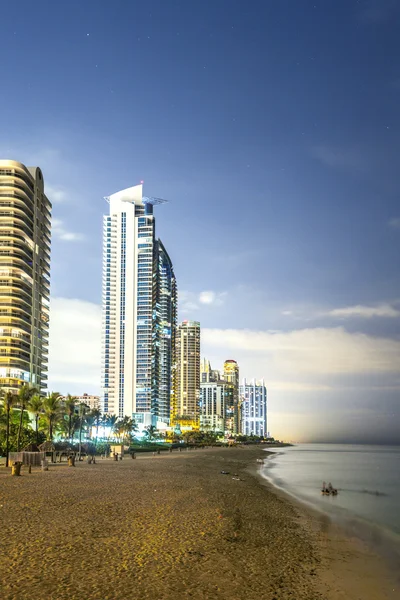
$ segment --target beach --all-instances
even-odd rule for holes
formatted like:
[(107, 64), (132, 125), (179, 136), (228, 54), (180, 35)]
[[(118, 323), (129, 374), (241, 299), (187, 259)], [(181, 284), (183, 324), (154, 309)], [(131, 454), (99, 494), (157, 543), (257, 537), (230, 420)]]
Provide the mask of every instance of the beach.
[(134, 599), (175, 600), (179, 597), (197, 599), (334, 600), (345, 599), (382, 600), (398, 597), (399, 590), (382, 560), (357, 540), (351, 539), (322, 516), (307, 510), (278, 492), (257, 474), (257, 459), (266, 456), (259, 447), (200, 449), (156, 455), (139, 455), (135, 461), (128, 457), (118, 462), (98, 459), (94, 466), (81, 462), (74, 468), (63, 465), (50, 466), (47, 472), (23, 469), (21, 477), (11, 477), (4, 468), (0, 468), (0, 597), (4, 600), (125, 600)]

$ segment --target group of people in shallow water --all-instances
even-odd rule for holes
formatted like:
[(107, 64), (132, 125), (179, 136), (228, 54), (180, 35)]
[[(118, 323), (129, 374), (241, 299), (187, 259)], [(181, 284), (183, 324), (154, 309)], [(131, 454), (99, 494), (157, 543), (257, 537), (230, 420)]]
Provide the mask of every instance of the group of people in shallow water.
[(333, 488), (333, 487), (330, 481), (327, 485), (325, 481), (324, 481), (322, 485), (321, 493), (324, 495), (337, 495), (338, 492), (337, 489)]

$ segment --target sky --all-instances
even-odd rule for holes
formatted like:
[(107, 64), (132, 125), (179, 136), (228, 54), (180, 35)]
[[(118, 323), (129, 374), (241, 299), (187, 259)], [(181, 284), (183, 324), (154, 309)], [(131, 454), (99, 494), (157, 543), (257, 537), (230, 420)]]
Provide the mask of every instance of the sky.
[(100, 393), (100, 335), (102, 251), (102, 216), (108, 209), (103, 197), (144, 180), (144, 194), (169, 199), (169, 203), (156, 208), (156, 228), (173, 261), (179, 289), (179, 317), (202, 322), (202, 354), (218, 369), (228, 357), (238, 360), (241, 377), (265, 379), (268, 390), (269, 430), (273, 436), (294, 441), (400, 443), (400, 92), (400, 3), (395, 0), (147, 0), (81, 1), (23, 0), (1, 8), (9, 25), (1, 34), (0, 157), (42, 167), (46, 192), (53, 205), (53, 224), (49, 387), (62, 393)]

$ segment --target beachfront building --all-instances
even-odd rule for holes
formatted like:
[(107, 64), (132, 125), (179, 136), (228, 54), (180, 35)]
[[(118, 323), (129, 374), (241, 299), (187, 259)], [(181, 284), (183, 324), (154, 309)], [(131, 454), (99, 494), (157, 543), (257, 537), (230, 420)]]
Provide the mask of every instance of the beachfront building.
[(176, 357), (177, 306), (177, 287), (172, 262), (160, 239), (155, 244), (154, 256), (155, 260), (154, 266), (153, 305), (153, 328), (152, 379), (153, 383), (152, 388), (153, 397), (151, 401), (160, 420), (167, 425), (170, 421), (171, 404), (173, 400), (175, 387)]
[(265, 385), (264, 380), (258, 381), (254, 380), (248, 383), (245, 378), (239, 388), (241, 404), (241, 434), (248, 435), (267, 436), (267, 391)]
[(201, 382), (215, 382), (221, 380), (220, 371), (212, 369), (210, 361), (204, 358), (201, 362), (200, 373), (200, 378)]
[(74, 396), (75, 400), (76, 400), (77, 404), (82, 404), (80, 403), (87, 405), (90, 409), (91, 410), (99, 409), (101, 408), (100, 397), (95, 395), (90, 395), (86, 393), (82, 395), (78, 396)]
[(188, 429), (193, 428), (198, 429), (200, 422), (200, 409), (199, 405), (200, 393), (200, 323), (196, 321), (183, 321), (178, 328), (176, 340), (176, 391), (171, 409), (171, 422), (173, 425)]
[(225, 433), (226, 404), (227, 390), (232, 389), (231, 384), (219, 379), (216, 381), (201, 382), (200, 387), (200, 429), (206, 431), (212, 430)]
[(140, 428), (148, 424), (169, 423), (177, 307), (177, 288), (172, 263), (161, 241), (156, 239), (153, 206), (166, 202), (160, 199), (143, 196), (142, 184), (114, 193), (106, 199), (109, 204), (109, 214), (104, 216), (103, 229), (103, 318), (102, 341), (102, 385), (103, 391), (102, 410), (106, 413), (133, 417)]
[(15, 391), (24, 384), (29, 384), (44, 392), (47, 386), (50, 273), (51, 212), (51, 204), (45, 194), (43, 173), (39, 167), (27, 167), (19, 162), (8, 160), (0, 160), (0, 388)]
[(240, 401), (239, 396), (239, 367), (236, 361), (232, 359), (229, 359), (224, 362), (224, 380), (232, 384), (232, 389), (226, 405), (226, 428), (229, 433), (234, 435), (240, 432), (240, 414), (239, 405)]
[(232, 407), (234, 403), (235, 387), (233, 383), (222, 378), (219, 370), (212, 369), (209, 359), (203, 359), (201, 363), (200, 405), (200, 429), (205, 430), (221, 431), (228, 435), (232, 435), (233, 411)]

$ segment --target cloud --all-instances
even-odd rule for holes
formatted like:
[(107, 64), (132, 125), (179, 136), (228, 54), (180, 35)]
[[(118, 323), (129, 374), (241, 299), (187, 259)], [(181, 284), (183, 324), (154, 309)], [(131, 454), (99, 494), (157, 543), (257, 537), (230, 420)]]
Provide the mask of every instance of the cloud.
[(96, 304), (76, 299), (58, 298), (52, 298), (50, 306), (49, 374), (49, 390), (54, 389), (62, 393), (72, 392), (99, 391), (100, 383), (101, 335), (101, 307)]
[(179, 308), (179, 312), (185, 315), (191, 314), (195, 311), (199, 310), (199, 306), (196, 301), (196, 295), (192, 292), (184, 290), (179, 290), (178, 294)]
[(183, 302), (181, 305), (181, 312), (186, 314), (187, 313), (199, 310), (199, 306), (196, 303), (188, 301), (187, 302)]
[(379, 338), (359, 333), (349, 333), (341, 327), (335, 328), (314, 328), (281, 332), (226, 329), (202, 329), (202, 353), (213, 358), (218, 355), (222, 358), (228, 353), (238, 360), (244, 376), (291, 382), (310, 382), (327, 384), (327, 378), (352, 375), (398, 373), (400, 369), (400, 342), (386, 338)]
[[(219, 368), (226, 358), (235, 358), (239, 364), (241, 378), (265, 378), (269, 396), (268, 427), (276, 436), (296, 440), (315, 440), (319, 436), (328, 439), (326, 424), (331, 428), (330, 440), (335, 441), (341, 435), (348, 440), (361, 441), (375, 437), (378, 441), (392, 439), (398, 442), (398, 388), (400, 381), (400, 341), (346, 332), (342, 327), (306, 329), (284, 332), (259, 331), (234, 329), (202, 329), (202, 356), (209, 358), (214, 368)], [(49, 389), (65, 393), (100, 393), (101, 345), (101, 307), (94, 303), (59, 297), (51, 300), (50, 326)], [(346, 410), (355, 415), (350, 428), (346, 419)]]
[(358, 148), (341, 148), (322, 144), (311, 147), (311, 155), (325, 165), (334, 168), (342, 168), (354, 171), (364, 171), (367, 166), (365, 157)]
[(65, 202), (67, 199), (67, 192), (63, 189), (62, 188), (53, 186), (47, 183), (45, 185), (45, 191), (46, 195), (52, 204), (56, 204)]
[(334, 309), (327, 313), (328, 316), (339, 318), (350, 318), (352, 317), (369, 319), (374, 317), (395, 318), (400, 316), (400, 311), (389, 304), (381, 304), (376, 306), (370, 306), (358, 305)]
[(211, 306), (218, 307), (223, 305), (227, 294), (227, 292), (217, 292), (210, 290), (203, 291), (199, 293), (191, 292), (184, 290), (179, 292), (179, 307), (182, 314), (192, 313), (201, 309), (201, 306)]
[(288, 391), (293, 392), (316, 391), (327, 391), (333, 389), (332, 386), (322, 384), (306, 382), (286, 381), (280, 381), (268, 380), (267, 384), (269, 391)]
[[(348, 382), (349, 376), (377, 377), (378, 381), (370, 382), (375, 386), (383, 385), (387, 386), (398, 385), (400, 369), (400, 341), (358, 333), (349, 333), (341, 327), (331, 328), (315, 328), (287, 331), (261, 331), (238, 329), (202, 329), (202, 354), (214, 362), (222, 363), (228, 356), (238, 361), (242, 377), (253, 378), (265, 378), (275, 389), (300, 390), (319, 390), (338, 385), (338, 378), (342, 377), (345, 387), (353, 386), (353, 381)], [(50, 321), (50, 379), (53, 385), (72, 384), (99, 386), (101, 313), (101, 307), (96, 304), (75, 299), (53, 298), (51, 302)], [(391, 381), (390, 374), (397, 376)]]
[(391, 218), (388, 223), (389, 227), (390, 227), (394, 229), (399, 229), (400, 231), (400, 218)]
[(83, 234), (74, 232), (67, 231), (64, 227), (63, 221), (54, 217), (52, 220), (52, 234), (60, 240), (65, 241), (82, 241), (85, 237)]
[(198, 300), (201, 304), (220, 306), (224, 303), (224, 299), (227, 293), (225, 292), (218, 293), (210, 290), (206, 291), (202, 291), (199, 295)]

